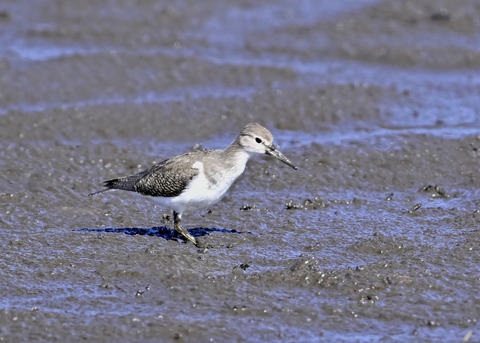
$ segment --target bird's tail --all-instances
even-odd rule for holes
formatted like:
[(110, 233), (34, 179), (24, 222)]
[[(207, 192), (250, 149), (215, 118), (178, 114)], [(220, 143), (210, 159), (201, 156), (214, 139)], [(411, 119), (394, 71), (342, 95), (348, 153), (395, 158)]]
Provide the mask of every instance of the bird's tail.
[(137, 181), (137, 177), (130, 176), (126, 176), (128, 177), (125, 177), (104, 181), (103, 184), (106, 188), (92, 193), (88, 194), (88, 196), (91, 196), (106, 192), (112, 190), (117, 189), (131, 191), (136, 191), (135, 182)]

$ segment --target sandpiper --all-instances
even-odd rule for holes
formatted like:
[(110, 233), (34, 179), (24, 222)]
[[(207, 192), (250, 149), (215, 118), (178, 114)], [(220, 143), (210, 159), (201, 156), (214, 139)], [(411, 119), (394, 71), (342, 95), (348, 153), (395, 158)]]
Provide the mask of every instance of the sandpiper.
[(173, 209), (174, 229), (196, 245), (197, 241), (188, 231), (181, 226), (182, 213), (209, 207), (218, 202), (238, 177), (244, 172), (247, 161), (254, 154), (268, 154), (280, 160), (296, 170), (297, 168), (274, 146), (271, 132), (257, 123), (250, 123), (244, 127), (237, 138), (226, 149), (210, 149), (191, 152), (176, 156), (158, 163), (147, 169), (134, 175), (117, 178), (103, 182), (105, 189), (89, 194), (93, 195), (116, 189), (138, 192), (143, 195), (151, 196), (163, 206)]

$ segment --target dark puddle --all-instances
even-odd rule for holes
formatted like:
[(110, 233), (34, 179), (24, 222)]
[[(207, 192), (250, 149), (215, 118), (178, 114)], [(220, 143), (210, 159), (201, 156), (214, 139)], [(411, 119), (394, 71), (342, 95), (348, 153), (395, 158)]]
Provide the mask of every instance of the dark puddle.
[[(138, 235), (144, 235), (160, 237), (164, 238), (166, 240), (187, 241), (184, 237), (180, 236), (176, 231), (165, 226), (160, 227), (144, 228), (104, 228), (100, 229), (88, 228), (76, 229), (72, 231), (85, 232), (95, 232), (102, 233), (100, 232), (113, 233), (122, 233), (133, 236)], [(240, 234), (243, 232), (233, 229), (205, 228), (201, 227), (199, 228), (192, 228), (187, 230), (191, 235), (195, 237), (199, 237), (209, 235), (213, 232), (234, 233)]]

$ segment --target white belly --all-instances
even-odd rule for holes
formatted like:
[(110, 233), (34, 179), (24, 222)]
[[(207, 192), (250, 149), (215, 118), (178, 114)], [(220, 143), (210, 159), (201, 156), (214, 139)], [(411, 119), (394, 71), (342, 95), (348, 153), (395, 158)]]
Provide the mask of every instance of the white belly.
[(204, 166), (202, 162), (196, 161), (192, 167), (199, 170), (199, 174), (193, 179), (188, 186), (179, 196), (167, 198), (163, 197), (154, 198), (157, 202), (174, 210), (179, 213), (183, 213), (205, 208), (213, 205), (223, 198), (226, 192), (237, 178), (244, 172), (246, 162), (238, 165), (238, 167), (225, 171), (222, 174), (212, 175), (208, 178), (204, 170)]

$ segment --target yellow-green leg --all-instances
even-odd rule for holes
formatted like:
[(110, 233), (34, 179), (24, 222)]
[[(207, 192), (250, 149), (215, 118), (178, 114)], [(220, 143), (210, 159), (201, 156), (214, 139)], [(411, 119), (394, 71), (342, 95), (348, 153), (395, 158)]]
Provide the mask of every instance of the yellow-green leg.
[(176, 231), (184, 236), (194, 244), (197, 245), (196, 239), (185, 229), (181, 226), (181, 214), (174, 211), (173, 210), (174, 220), (174, 227), (175, 231)]

